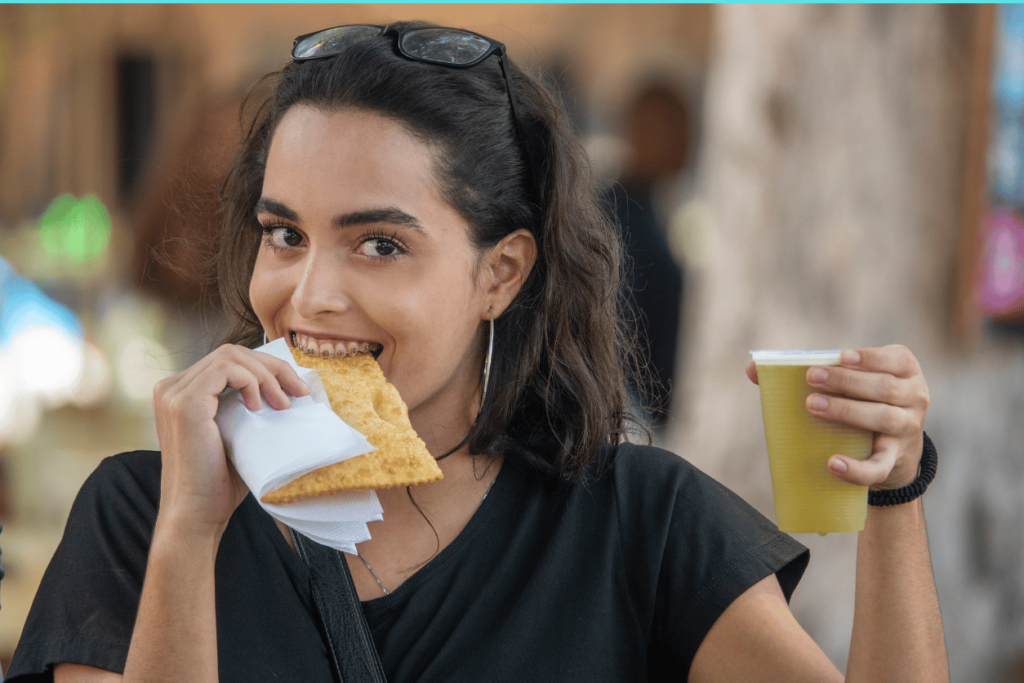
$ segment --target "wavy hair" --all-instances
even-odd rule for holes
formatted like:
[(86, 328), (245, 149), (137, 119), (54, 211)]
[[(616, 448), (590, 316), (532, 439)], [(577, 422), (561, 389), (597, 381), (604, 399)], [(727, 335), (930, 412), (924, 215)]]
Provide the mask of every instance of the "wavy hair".
[[(559, 101), (536, 79), (506, 60), (521, 119), (521, 138), (514, 124), (504, 79), (495, 58), (464, 70), (411, 61), (398, 54), (393, 36), (360, 41), (335, 57), (290, 64), (263, 79), (243, 103), (243, 137), (220, 193), (225, 213), (215, 259), (219, 293), (232, 326), (225, 341), (254, 347), (262, 342), (262, 329), (249, 301), (248, 289), (261, 237), (254, 210), (261, 193), (268, 148), (277, 123), (292, 106), (303, 104), (327, 111), (352, 108), (392, 118), (434, 150), (436, 181), (443, 197), (470, 225), (470, 241), (481, 251), (517, 229), (530, 230), (539, 246), (536, 263), (512, 304), (495, 322), (495, 342), (486, 401), (465, 440), (472, 454), (499, 452), (526, 460), (541, 474), (578, 481), (602, 444), (615, 446), (637, 431), (649, 435), (629, 407), (626, 384), (643, 380), (632, 328), (619, 317), (623, 307), (623, 251), (620, 232), (599, 200), (587, 155), (572, 132)], [(395, 26), (429, 26), (419, 22)]]

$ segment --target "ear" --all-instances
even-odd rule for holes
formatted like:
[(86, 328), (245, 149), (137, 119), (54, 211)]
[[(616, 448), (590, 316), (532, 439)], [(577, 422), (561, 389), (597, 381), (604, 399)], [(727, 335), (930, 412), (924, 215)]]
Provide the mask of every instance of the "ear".
[[(537, 254), (537, 246), (533, 234), (527, 230), (521, 229), (511, 233), (486, 252), (481, 276), (486, 298), (486, 302), (494, 318), (498, 318), (511, 303), (525, 282), (535, 262)], [(490, 317), (486, 308), (481, 314), (484, 321)]]

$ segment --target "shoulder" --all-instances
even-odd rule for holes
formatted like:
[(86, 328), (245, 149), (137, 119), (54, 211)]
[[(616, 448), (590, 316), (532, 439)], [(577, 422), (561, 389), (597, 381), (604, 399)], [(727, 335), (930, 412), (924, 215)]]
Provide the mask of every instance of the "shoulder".
[(628, 443), (623, 443), (615, 449), (607, 448), (600, 451), (594, 458), (597, 469), (610, 469), (619, 477), (652, 478), (673, 477), (685, 477), (700, 474), (699, 470), (681, 456), (662, 448)]
[(82, 486), (83, 492), (118, 492), (149, 497), (158, 497), (160, 486), (161, 462), (160, 452), (155, 451), (132, 451), (104, 458)]
[(152, 522), (155, 518), (159, 503), (161, 463), (160, 453), (155, 451), (133, 451), (105, 458), (85, 481), (79, 491), (68, 520), (69, 528), (82, 523), (93, 524), (107, 520), (121, 524), (133, 518)]
[(573, 485), (578, 499), (594, 500), (601, 509), (614, 510), (625, 548), (639, 543), (666, 553), (675, 547), (687, 553), (698, 552), (710, 539), (729, 538), (739, 547), (757, 545), (779, 533), (769, 521), (737, 495), (679, 455), (660, 448), (624, 443), (615, 448), (605, 447), (593, 456), (584, 480)]
[(784, 533), (738, 495), (679, 456), (662, 449), (624, 444), (612, 455), (606, 453), (605, 475), (613, 484), (623, 535), (623, 553), (630, 576), (640, 577), (640, 599), (651, 605), (652, 629), (651, 658), (668, 662), (667, 668), (686, 673), (696, 649), (722, 612), (738, 597), (769, 575), (776, 574), (787, 601), (807, 566), (808, 550)]
[(125, 452), (105, 458), (99, 464), (95, 472), (98, 476), (118, 478), (128, 476), (137, 481), (142, 482), (154, 481), (159, 482), (161, 467), (161, 455), (159, 451), (139, 450), (137, 451)]
[(751, 565), (758, 568), (750, 578), (760, 579), (791, 564), (790, 571), (782, 572), (783, 588), (788, 598), (806, 566), (808, 555), (806, 548), (776, 528), (774, 523), (735, 493), (678, 455), (658, 448), (624, 444), (612, 455), (605, 474), (613, 483), (618, 512), (624, 529), (643, 530), (647, 543), (656, 542), (663, 553), (662, 560), (678, 562), (697, 569), (703, 582), (726, 571), (732, 566)]
[(592, 459), (588, 475), (589, 481), (609, 481), (618, 496), (664, 504), (672, 504), (680, 496), (694, 498), (721, 495), (729, 490), (697, 468), (684, 458), (672, 452), (656, 447), (625, 443), (614, 449), (604, 448)]
[(594, 463), (610, 479), (621, 502), (629, 503), (623, 509), (627, 515), (632, 511), (671, 523), (676, 534), (684, 529), (691, 533), (705, 533), (712, 529), (739, 537), (750, 536), (749, 541), (782, 535), (773, 524), (737, 494), (678, 455), (660, 448), (623, 443), (616, 451), (602, 454), (603, 462)]
[(148, 451), (138, 451), (105, 458), (82, 485), (69, 514), (63, 536), (47, 567), (26, 620), (8, 675), (12, 678), (39, 676), (49, 679), (46, 674), (56, 662), (77, 662), (116, 673), (123, 670), (146, 570), (149, 546), (159, 504), (160, 478), (160, 453)]

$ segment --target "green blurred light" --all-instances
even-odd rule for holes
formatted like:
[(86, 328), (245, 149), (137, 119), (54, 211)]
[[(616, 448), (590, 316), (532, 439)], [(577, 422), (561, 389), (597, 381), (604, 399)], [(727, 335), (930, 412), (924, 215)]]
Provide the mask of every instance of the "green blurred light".
[(70, 194), (64, 194), (54, 199), (39, 221), (40, 240), (44, 250), (48, 255), (55, 256), (62, 255), (78, 262), (85, 262), (102, 254), (108, 246), (111, 235), (111, 221), (110, 216), (103, 204), (95, 195), (88, 195), (81, 199), (77, 199)]

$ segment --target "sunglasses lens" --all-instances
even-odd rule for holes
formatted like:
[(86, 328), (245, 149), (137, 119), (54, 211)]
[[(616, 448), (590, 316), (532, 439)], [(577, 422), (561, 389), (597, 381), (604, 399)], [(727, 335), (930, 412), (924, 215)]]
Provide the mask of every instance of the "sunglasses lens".
[(313, 59), (330, 57), (338, 54), (351, 44), (380, 35), (381, 28), (374, 26), (343, 26), (321, 31), (305, 38), (295, 45), (292, 52), (292, 58), (296, 60)]
[(403, 37), (401, 48), (408, 54), (423, 61), (444, 64), (469, 65), (481, 59), (490, 49), (489, 41), (472, 34), (456, 30), (441, 28), (428, 28), (410, 32)]

